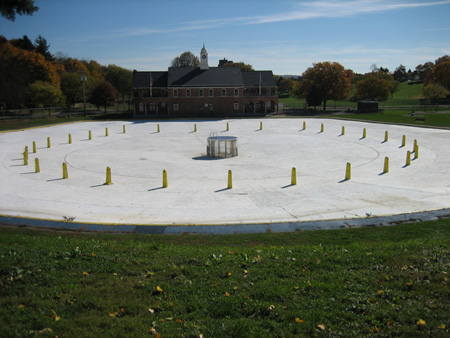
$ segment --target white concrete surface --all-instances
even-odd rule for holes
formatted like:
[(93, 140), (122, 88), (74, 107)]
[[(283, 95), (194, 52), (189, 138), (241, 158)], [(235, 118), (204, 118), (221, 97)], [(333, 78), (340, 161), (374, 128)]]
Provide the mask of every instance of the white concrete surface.
[[(389, 215), (446, 208), (450, 208), (450, 131), (426, 128), (388, 125), (324, 119), (279, 119), (263, 119), (263, 130), (259, 130), (261, 120), (176, 121), (94, 122), (76, 123), (11, 132), (0, 133), (0, 215), (59, 220), (67, 217), (79, 222), (122, 224), (159, 224), (170, 225), (291, 222), (362, 217), (369, 215)], [(224, 159), (207, 159), (206, 154), (206, 139), (212, 132), (238, 137), (239, 157)], [(414, 138), (419, 142), (419, 157), (405, 168), (407, 150), (412, 151)], [(352, 180), (344, 181), (346, 162), (352, 163)], [(111, 167), (113, 185), (104, 185), (107, 166)], [(24, 166), (22, 154), (25, 146), (29, 146), (29, 166)], [(290, 186), (292, 166), (297, 169), (297, 186)], [(233, 171), (233, 189), (227, 189), (227, 170)], [(69, 179), (62, 180), (62, 164), (64, 160), (68, 165)], [(162, 189), (162, 172), (165, 168), (168, 173), (168, 188)], [(382, 175), (385, 156), (390, 158), (390, 172)], [(42, 172), (34, 173), (34, 160), (38, 156)], [(37, 153), (32, 153), (32, 141), (37, 143)], [(406, 147), (401, 147), (402, 135), (406, 135)], [(389, 141), (383, 143), (386, 129), (389, 133)], [(363, 128), (367, 128), (367, 138), (362, 139)], [(68, 133), (72, 134), (73, 144), (68, 144)], [(88, 140), (88, 130), (92, 130), (93, 140)], [(47, 137), (51, 137), (51, 148), (47, 148)], [(346, 128), (346, 135), (340, 135), (343, 124)], [(306, 130), (302, 130), (302, 121), (306, 121)], [(321, 122), (325, 127), (324, 133), (320, 132)], [(226, 122), (230, 123), (230, 131), (226, 131)], [(126, 134), (122, 133), (122, 125), (126, 125)], [(110, 136), (104, 135), (106, 126)], [(198, 131), (193, 133), (195, 122)], [(161, 133), (156, 133), (158, 123)]]

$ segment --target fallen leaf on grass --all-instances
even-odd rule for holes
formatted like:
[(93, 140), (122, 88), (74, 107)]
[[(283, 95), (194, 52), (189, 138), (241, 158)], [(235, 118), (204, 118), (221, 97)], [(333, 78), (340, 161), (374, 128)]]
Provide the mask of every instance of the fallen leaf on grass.
[(297, 317), (295, 320), (297, 323), (302, 323), (305, 322), (301, 319)]
[(117, 313), (118, 312), (110, 312), (109, 315), (111, 317), (116, 317)]
[(421, 320), (418, 320), (416, 324), (419, 326), (423, 326), (427, 324), (426, 323), (424, 320), (420, 319)]
[(231, 295), (227, 292), (225, 292), (225, 296), (228, 297)]
[(35, 332), (38, 334), (52, 333), (54, 331), (50, 328), (45, 328), (43, 329)]
[(20, 304), (19, 306), (18, 304), (18, 308), (23, 308), (26, 306), (24, 304)]
[(327, 327), (323, 324), (318, 324), (317, 327), (322, 330), (325, 330), (326, 328)]
[(159, 292), (163, 292), (163, 290), (160, 286), (156, 286), (156, 290)]
[(86, 276), (90, 274), (89, 273), (85, 271), (82, 273), (82, 274)]
[(154, 309), (150, 308), (149, 307), (148, 311), (153, 314), (155, 311)]

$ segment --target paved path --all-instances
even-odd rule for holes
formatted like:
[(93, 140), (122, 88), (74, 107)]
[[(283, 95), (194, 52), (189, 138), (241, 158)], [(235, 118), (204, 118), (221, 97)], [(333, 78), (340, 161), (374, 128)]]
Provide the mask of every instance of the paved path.
[[(227, 231), (235, 226), (267, 231), (277, 225), (278, 229), (295, 229), (296, 225), (310, 222), (338, 220), (339, 224), (357, 219), (370, 219), (376, 216), (402, 215), (450, 208), (450, 131), (434, 129), (321, 119), (264, 119), (262, 131), (259, 120), (242, 120), (145, 122), (141, 121), (75, 123), (0, 134), (0, 215), (11, 217), (52, 220), (58, 222), (68, 219), (73, 220), (62, 224), (104, 224), (144, 229), (143, 225), (156, 225), (164, 227), (164, 233), (193, 226), (221, 225)], [(211, 133), (238, 137), (239, 157), (211, 160), (206, 157), (206, 139)], [(415, 138), (419, 146), (418, 159), (412, 152), (411, 165), (405, 166), (407, 150), (412, 151)], [(30, 149), (29, 166), (24, 166), (22, 155), (25, 145)], [(105, 185), (107, 165), (112, 170), (112, 185)], [(169, 187), (162, 188), (162, 170), (167, 170)], [(233, 189), (227, 189), (228, 169), (233, 172)], [(69, 179), (62, 179), (62, 162), (67, 163)], [(344, 180), (347, 161), (351, 164), (351, 180)], [(297, 185), (291, 185), (292, 166), (297, 170)], [(389, 173), (383, 173), (385, 157), (389, 157)], [(41, 173), (35, 173), (35, 158), (39, 158)], [(37, 153), (32, 153), (32, 141), (37, 143)], [(47, 136), (51, 141), (51, 148), (47, 148)], [(92, 140), (88, 136), (88, 130), (92, 130)], [(403, 134), (407, 143), (402, 147)], [(367, 138), (362, 138), (365, 127)], [(67, 139), (70, 132), (72, 143)]]

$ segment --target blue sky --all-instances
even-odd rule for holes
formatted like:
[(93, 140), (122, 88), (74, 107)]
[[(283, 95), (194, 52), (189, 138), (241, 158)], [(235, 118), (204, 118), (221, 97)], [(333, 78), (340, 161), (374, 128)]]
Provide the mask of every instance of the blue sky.
[(166, 70), (172, 59), (189, 50), (198, 56), (204, 42), (209, 54), (209, 66), (217, 66), (219, 59), (225, 58), (251, 64), (255, 69), (264, 70), (268, 69), (279, 75), (302, 73), (315, 62), (335, 61), (356, 72), (363, 73), (369, 72), (372, 64), (388, 68), (392, 71), (401, 64), (413, 70), (418, 65), (450, 53), (450, 0), (347, 0), (311, 0), (305, 1), (283, 0), (229, 0), (225, 1), (205, 0), (127, 0), (36, 0), (39, 11), (30, 16), (17, 16), (13, 23), (0, 16), (0, 34), (9, 39), (26, 35), (33, 40), (40, 34), (47, 39), (52, 53), (62, 52), (71, 57), (97, 60), (101, 65), (115, 64), (129, 69), (146, 70)]

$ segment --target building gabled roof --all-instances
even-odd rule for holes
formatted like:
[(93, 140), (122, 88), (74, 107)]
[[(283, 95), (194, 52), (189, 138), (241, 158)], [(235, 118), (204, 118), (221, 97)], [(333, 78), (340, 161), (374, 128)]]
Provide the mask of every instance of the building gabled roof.
[(243, 86), (243, 81), (240, 68), (238, 67), (210, 67), (209, 69), (203, 70), (198, 67), (197, 68), (187, 67), (175, 67), (169, 68), (168, 75), (168, 86), (179, 87), (215, 87), (222, 86), (226, 87), (231, 86)]
[(243, 70), (242, 75), (244, 81), (244, 85), (250, 87), (256, 87), (260, 85), (264, 87), (271, 87), (276, 86), (272, 71), (244, 71)]
[(173, 87), (240, 87), (244, 86), (251, 87), (256, 87), (260, 86), (267, 87), (271, 87), (276, 86), (272, 71), (243, 71), (238, 67), (210, 67), (209, 69), (203, 70), (198, 67), (172, 67), (165, 71), (138, 71), (134, 72), (133, 88), (149, 88), (152, 78), (152, 87), (158, 87), (162, 88)]
[(136, 88), (149, 88), (151, 80), (152, 78), (152, 87), (167, 87), (168, 71), (162, 71), (150, 72), (146, 71), (142, 72), (137, 70), (134, 74), (133, 87)]

